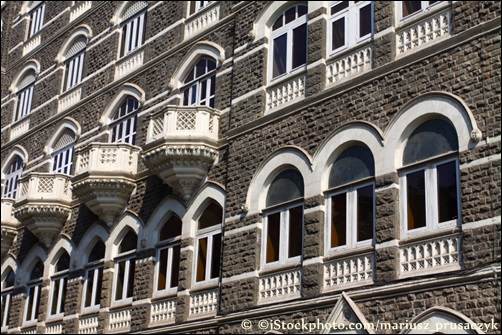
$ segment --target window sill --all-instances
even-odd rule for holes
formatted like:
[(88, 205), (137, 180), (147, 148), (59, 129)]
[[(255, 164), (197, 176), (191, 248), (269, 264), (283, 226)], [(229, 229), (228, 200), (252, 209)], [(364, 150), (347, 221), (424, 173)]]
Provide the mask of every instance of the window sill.
[(431, 230), (427, 226), (426, 228), (416, 232), (405, 232), (405, 235), (400, 238), (399, 245), (401, 246), (430, 240), (435, 239), (439, 237), (443, 237), (452, 236), (457, 234), (461, 232), (461, 228), (459, 228), (457, 222), (450, 222), (444, 225), (437, 229)]
[(287, 271), (297, 269), (301, 269), (302, 267), (302, 262), (299, 260), (294, 259), (294, 260), (289, 261), (282, 264), (276, 264), (266, 265), (260, 270), (258, 274), (260, 277), (272, 274), (275, 274), (279, 272)]
[(219, 287), (218, 280), (218, 278), (214, 278), (212, 279), (207, 281), (199, 282), (195, 282), (190, 290), (190, 293), (197, 293), (208, 290), (214, 289)]
[(373, 253), (375, 249), (373, 245), (365, 245), (361, 246), (352, 247), (349, 249), (339, 249), (342, 247), (332, 248), (325, 251), (324, 262), (329, 262), (335, 260), (339, 260), (344, 258), (348, 258), (355, 257), (366, 254)]
[(177, 296), (177, 293), (178, 287), (174, 287), (166, 290), (160, 291), (154, 291), (152, 295), (152, 300), (156, 301), (166, 299), (172, 298)]

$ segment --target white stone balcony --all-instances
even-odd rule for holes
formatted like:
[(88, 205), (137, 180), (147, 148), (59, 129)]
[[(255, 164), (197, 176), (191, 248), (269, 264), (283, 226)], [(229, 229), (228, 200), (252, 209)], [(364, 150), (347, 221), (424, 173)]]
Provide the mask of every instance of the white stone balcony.
[(324, 263), (324, 291), (339, 290), (343, 290), (347, 288), (364, 285), (371, 284), (373, 283), (374, 266), (374, 256), (372, 252), (371, 254), (356, 255)]
[(433, 43), (443, 37), (450, 35), (451, 27), (451, 13), (447, 11), (435, 15), (410, 26), (405, 27), (403, 30), (398, 30), (396, 33), (396, 55), (398, 56), (419, 48), (424, 45)]
[(85, 317), (81, 317), (79, 320), (79, 329), (78, 334), (97, 334), (98, 330), (98, 317), (97, 315), (95, 316)]
[(218, 132), (220, 112), (207, 106), (168, 106), (152, 115), (149, 124), (146, 144), (143, 148), (143, 158), (151, 171), (159, 176), (164, 182), (175, 190), (186, 200), (190, 199), (193, 191), (205, 176), (209, 168), (214, 162), (218, 154), (217, 148), (218, 144)]
[(328, 86), (346, 78), (352, 77), (357, 74), (364, 72), (372, 68), (372, 62), (373, 52), (371, 46), (356, 51), (344, 56), (337, 58), (326, 66), (326, 85)]
[(170, 324), (175, 322), (176, 309), (177, 301), (177, 297), (172, 299), (166, 300), (152, 303), (151, 307), (150, 326)]
[(76, 19), (92, 7), (92, 1), (76, 1), (74, 5), (70, 8), (70, 22), (74, 21)]
[(70, 176), (58, 173), (31, 173), (20, 179), (19, 184), (20, 193), (14, 207), (14, 216), (32, 232), (48, 248), (51, 246), (54, 239), (60, 232), (69, 215), (72, 198), (72, 194), (70, 188)]
[(115, 311), (111, 311), (109, 315), (109, 320), (108, 329), (107, 333), (124, 333), (130, 331), (131, 323), (131, 309), (124, 309), (126, 310)]
[(144, 57), (144, 49), (138, 49), (124, 56), (124, 57), (117, 61), (115, 68), (115, 81), (123, 77), (137, 69), (143, 65)]
[(46, 328), (45, 334), (62, 334), (63, 332), (63, 323), (59, 322), (58, 323), (52, 324), (47, 325)]
[(267, 89), (266, 98), (266, 102), (267, 110), (271, 110), (282, 106), (288, 103), (305, 97), (306, 75), (302, 74), (302, 75), (296, 77), (279, 83), (280, 84), (272, 84), (270, 88)]
[(199, 292), (191, 294), (190, 299), (189, 317), (190, 319), (207, 317), (216, 315), (219, 296), (218, 288), (207, 291)]
[(62, 94), (60, 98), (59, 99), (59, 107), (58, 105), (59, 110), (57, 111), (61, 112), (80, 102), (82, 89), (80, 86), (79, 88), (73, 89)]
[(427, 275), (434, 273), (452, 271), (461, 269), (461, 239), (460, 235), (446, 236), (431, 238), (417, 242), (409, 243), (400, 247), (400, 277), (402, 278), (410, 276)]
[(23, 56), (27, 55), (29, 52), (33, 50), (41, 44), (41, 32), (38, 32), (38, 33), (25, 42), (23, 46)]
[(185, 22), (185, 29), (184, 38), (187, 39), (191, 37), (204, 30), (215, 23), (219, 21), (220, 8), (219, 4), (210, 4), (205, 8), (188, 18)]
[(282, 301), (301, 297), (301, 286), (302, 274), (300, 269), (294, 269), (292, 270), (284, 271), (282, 272), (264, 276), (259, 279), (259, 303), (267, 302)]
[(73, 192), (97, 215), (106, 223), (110, 226), (113, 225), (114, 221), (124, 210), (127, 204), (129, 198), (136, 185), (135, 178), (137, 173), (138, 155), (140, 148), (126, 143), (92, 143), (75, 153), (77, 154), (75, 175), (72, 179), (73, 187)]
[(10, 135), (10, 140), (12, 140), (22, 135), (28, 131), (30, 126), (30, 119), (28, 118), (22, 118), (24, 119), (18, 121), (11, 126)]

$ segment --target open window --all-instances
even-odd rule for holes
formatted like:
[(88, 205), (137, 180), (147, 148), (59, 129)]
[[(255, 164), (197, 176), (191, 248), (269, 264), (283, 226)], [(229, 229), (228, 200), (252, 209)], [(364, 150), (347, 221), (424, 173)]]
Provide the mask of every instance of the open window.
[(66, 128), (61, 134), (55, 143), (54, 142), (52, 157), (52, 173), (61, 173), (71, 175), (73, 163), (74, 149), (74, 145), (76, 140), (76, 136), (74, 132), (70, 129)]
[(45, 11), (45, 2), (36, 1), (32, 1), (29, 6), (31, 6), (29, 14), (28, 29), (28, 33), (27, 37), (28, 39), (32, 37), (39, 32), (42, 28), (44, 23)]
[(19, 180), (22, 174), (23, 170), (23, 161), (21, 157), (16, 154), (12, 159), (12, 161), (5, 172), (5, 177), (4, 186), (2, 194), (2, 198), (16, 199), (18, 195), (18, 188)]
[(78, 85), (82, 80), (84, 72), (84, 67), (85, 51), (87, 44), (87, 38), (84, 36), (80, 36), (73, 41), (72, 45), (64, 55), (65, 71), (65, 78), (63, 84), (63, 91), (66, 91)]

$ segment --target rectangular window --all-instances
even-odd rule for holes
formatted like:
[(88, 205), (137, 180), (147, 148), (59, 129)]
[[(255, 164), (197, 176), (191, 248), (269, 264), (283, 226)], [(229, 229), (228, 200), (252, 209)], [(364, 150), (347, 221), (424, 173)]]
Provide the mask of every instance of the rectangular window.
[(56, 315), (63, 314), (64, 312), (65, 300), (66, 296), (67, 276), (62, 278), (56, 279), (52, 281), (51, 289), (52, 295), (52, 302), (51, 306), (50, 315)]
[(280, 232), (281, 228), (280, 224), (280, 213), (276, 213), (271, 215), (267, 216), (267, 247), (266, 262), (269, 263), (279, 261), (280, 239)]
[(201, 238), (198, 240), (197, 265), (197, 271), (196, 278), (197, 282), (200, 282), (205, 280), (207, 264), (208, 246), (208, 239), (206, 236), (205, 238)]
[(221, 250), (221, 234), (219, 230), (209, 233), (205, 236), (198, 238), (197, 243), (197, 253), (196, 276), (196, 283), (206, 282), (219, 277)]
[(95, 307), (100, 305), (101, 290), (102, 286), (103, 274), (103, 267), (100, 267), (88, 270), (87, 269), (86, 280), (84, 287), (84, 308), (90, 308)]
[(135, 258), (131, 258), (129, 259), (123, 260), (116, 263), (115, 268), (115, 287), (114, 302), (127, 302), (132, 298), (134, 283), (135, 262)]
[(38, 318), (38, 313), (40, 302), (40, 293), (41, 285), (33, 285), (35, 286), (30, 286), (28, 289), (28, 295), (26, 300), (25, 313), (25, 321), (27, 322), (32, 321), (36, 321)]
[(70, 89), (76, 86), (81, 82), (82, 78), (83, 69), (85, 52), (81, 52), (81, 53), (74, 57), (70, 60), (66, 62), (66, 76), (67, 76), (65, 84), (65, 91)]
[(331, 8), (331, 16), (329, 26), (329, 30), (330, 38), (328, 38), (329, 44), (328, 49), (331, 54), (341, 51), (354, 46), (363, 41), (371, 37), (373, 32), (373, 6), (371, 1), (341, 1), (334, 4)]
[(176, 288), (178, 284), (179, 271), (180, 253), (180, 244), (175, 244), (177, 245), (172, 245), (159, 249), (157, 260), (158, 260), (157, 280), (157, 284), (156, 291), (160, 292), (170, 290), (168, 289)]
[(41, 30), (44, 22), (45, 8), (45, 4), (42, 4), (32, 11), (30, 15), (30, 21), (28, 31), (29, 33), (28, 38), (30, 38), (35, 35), (35, 34)]
[(62, 150), (54, 155), (53, 157), (52, 172), (55, 173), (61, 173), (69, 175), (71, 174), (71, 170), (73, 161), (73, 155), (74, 147), (72, 146), (63, 150)]
[(122, 35), (122, 56), (124, 56), (141, 46), (143, 44), (144, 36), (144, 27), (146, 15), (146, 12), (143, 13), (135, 17), (128, 22), (123, 26)]
[(457, 185), (456, 162), (449, 162), (437, 166), (437, 178), (438, 200), (438, 211), (439, 223), (440, 223), (458, 219), (458, 194)]
[(304, 24), (294, 29), (293, 30), (293, 40), (292, 51), (293, 49), (292, 58), (293, 56), (292, 63), (292, 70), (302, 65), (306, 64), (307, 58), (307, 24)]
[(189, 4), (190, 5), (189, 10), (189, 15), (191, 15), (199, 11), (205, 7), (213, 1), (190, 1)]
[(30, 114), (31, 112), (32, 99), (33, 93), (34, 85), (31, 85), (20, 92), (18, 93), (17, 106), (16, 121), (21, 119)]
[(400, 3), (402, 8), (401, 11), (401, 17), (404, 18), (411, 15), (427, 9), (429, 7), (433, 5), (434, 4), (442, 2), (440, 1), (402, 1), (398, 3)]
[(23, 160), (18, 156), (10, 166), (5, 176), (5, 180), (4, 184), (3, 195), (4, 198), (16, 199), (17, 195), (17, 191), (19, 180), (22, 174), (23, 170)]
[(301, 256), (302, 252), (303, 230), (303, 206), (295, 207), (289, 210), (289, 234), (288, 238), (289, 242), (288, 251), (288, 257), (291, 258), (298, 256)]
[(112, 127), (112, 143), (127, 143), (133, 145), (135, 144), (136, 129), (137, 115), (134, 115), (127, 118), (123, 119), (117, 123)]
[(343, 193), (333, 196), (331, 200), (332, 204), (331, 225), (331, 246), (332, 248), (346, 245), (347, 241), (346, 240), (347, 233), (346, 229), (347, 225), (347, 193)]
[(411, 230), (424, 227), (426, 226), (425, 208), (426, 204), (425, 179), (425, 170), (415, 172), (411, 173), (406, 176), (407, 193), (408, 223), (408, 230)]
[(374, 209), (374, 204), (373, 200), (374, 196), (374, 190), (372, 185), (357, 189), (357, 236), (356, 241), (359, 242), (371, 239), (373, 238), (373, 231)]
[(286, 68), (287, 46), (287, 33), (274, 39), (273, 44), (274, 52), (273, 50), (274, 55), (273, 60), (273, 78), (286, 73)]
[(1, 298), (1, 316), (2, 320), (1, 327), (7, 327), (9, 323), (10, 308), (11, 300), (11, 293), (2, 293)]

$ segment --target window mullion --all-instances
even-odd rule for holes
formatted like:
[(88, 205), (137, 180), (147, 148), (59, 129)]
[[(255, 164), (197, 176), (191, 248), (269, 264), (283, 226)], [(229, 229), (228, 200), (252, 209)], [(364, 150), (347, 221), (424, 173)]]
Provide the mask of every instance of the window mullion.
[(166, 281), (165, 288), (167, 289), (171, 288), (171, 279), (172, 273), (173, 253), (173, 247), (169, 247), (168, 250), (167, 262), (167, 266), (165, 275)]
[(438, 198), (437, 177), (437, 173), (436, 167), (426, 170), (426, 189), (427, 187), (426, 196), (426, 209), (429, 213), (426, 213), (427, 221), (428, 221), (427, 226), (429, 230), (433, 230), (437, 229), (438, 225), (439, 218), (438, 213), (439, 208), (438, 205)]
[(64, 285), (64, 278), (60, 278), (59, 280), (58, 278), (59, 283), (58, 294), (56, 310), (56, 314), (57, 314), (61, 313), (62, 305), (62, 300)]
[(97, 282), (99, 278), (99, 272), (98, 268), (97, 268), (93, 270), (93, 284), (91, 290), (91, 298), (90, 305), (92, 306), (96, 305), (95, 297), (96, 299)]
[(349, 227), (346, 227), (347, 237), (346, 235), (347, 240), (346, 247), (350, 248), (354, 246), (356, 242), (357, 230), (358, 229), (357, 224), (358, 224), (357, 209), (358, 205), (357, 200), (357, 189), (352, 189), (347, 191), (347, 219), (346, 223)]
[(125, 259), (124, 275), (122, 293), (122, 299), (127, 299), (127, 289), (130, 283), (129, 282), (129, 277), (130, 265), (131, 259), (127, 259), (126, 261)]
[(290, 230), (289, 213), (289, 209), (287, 209), (281, 212), (281, 225), (283, 229), (284, 233), (285, 234), (281, 234), (279, 250), (280, 250), (280, 254), (279, 263), (282, 263), (288, 259), (289, 248)]
[(37, 285), (35, 286), (34, 287), (34, 291), (32, 304), (32, 308), (31, 315), (32, 313), (30, 320), (34, 320), (35, 319), (35, 315), (37, 311), (36, 312), (36, 308), (39, 292), (39, 286)]
[(212, 254), (213, 236), (215, 235), (210, 234), (208, 235), (207, 236), (207, 246), (206, 265), (206, 271), (204, 281), (208, 280), (211, 278)]

